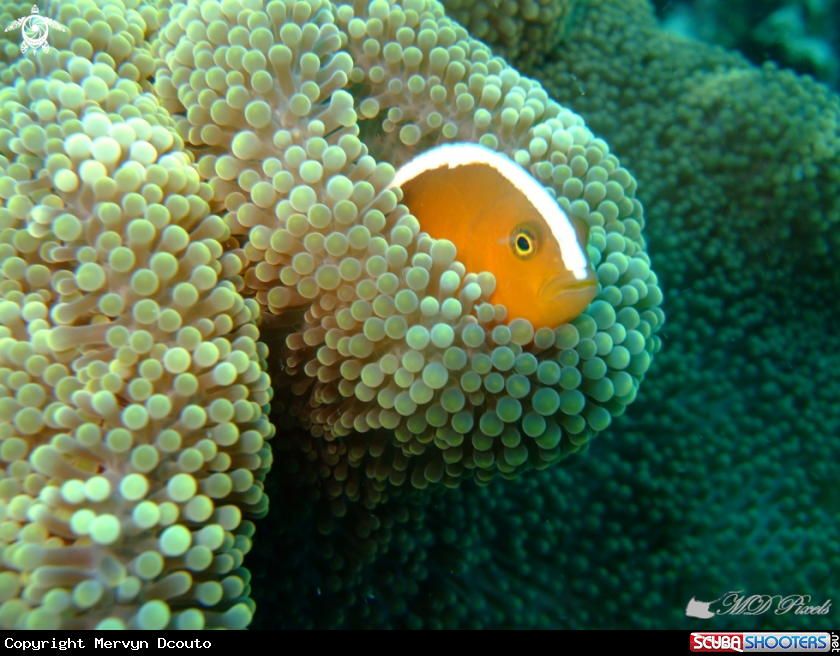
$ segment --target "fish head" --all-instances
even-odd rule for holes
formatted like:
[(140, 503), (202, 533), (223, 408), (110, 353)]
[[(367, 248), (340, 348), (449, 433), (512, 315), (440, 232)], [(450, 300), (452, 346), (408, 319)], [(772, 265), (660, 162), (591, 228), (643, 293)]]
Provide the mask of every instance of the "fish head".
[[(545, 326), (553, 328), (569, 321), (581, 314), (596, 297), (600, 289), (597, 276), (586, 257), (575, 261), (568, 256), (569, 244), (562, 244), (555, 233), (541, 216), (526, 214), (511, 228), (505, 239), (499, 241), (499, 249), (504, 252), (504, 265), (496, 267), (497, 289), (490, 300), (507, 306), (507, 321), (519, 318), (527, 319), (537, 328)], [(584, 227), (573, 223), (575, 229), (573, 233), (581, 250), (585, 253), (588, 234)]]
[(584, 223), (568, 215), (549, 191), (526, 170), (507, 157), (476, 144), (459, 143), (438, 146), (420, 155), (400, 168), (392, 184), (403, 188), (403, 201), (432, 238), (450, 240), (458, 248), (458, 258), (469, 272), (488, 271), (496, 277), (496, 287), (489, 301), (506, 306), (506, 322), (520, 318), (528, 320), (536, 327), (555, 327), (569, 321), (583, 312), (599, 291), (598, 281), (587, 254), (588, 232)]

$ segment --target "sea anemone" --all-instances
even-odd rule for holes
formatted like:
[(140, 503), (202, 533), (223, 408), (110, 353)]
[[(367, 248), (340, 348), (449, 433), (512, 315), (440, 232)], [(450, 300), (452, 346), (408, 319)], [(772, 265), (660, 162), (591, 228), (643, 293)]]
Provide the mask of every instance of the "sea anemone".
[(258, 343), (257, 302), (242, 297), (225, 278), (240, 269), (239, 259), (223, 251), (230, 231), (208, 206), (213, 191), (200, 177), (166, 113), (136, 80), (151, 60), (141, 42), (146, 27), (140, 14), (115, 3), (80, 2), (60, 5), (57, 18), (69, 27), (69, 40), (15, 63), (16, 84), (0, 91), (0, 235), (0, 325), (0, 458), (4, 466), (0, 490), (2, 556), (0, 624), (3, 628), (160, 628), (245, 627), (254, 605), (246, 602), (248, 575), (241, 567), (254, 527), (241, 519), (243, 512), (259, 517), (268, 506), (259, 479), (272, 460), (264, 441), (274, 433), (263, 411), (270, 397), (264, 347)]
[[(531, 466), (541, 467), (581, 448), (631, 402), (658, 346), (662, 295), (645, 250), (643, 207), (634, 199), (637, 183), (579, 117), (550, 100), (539, 84), (520, 75), (444, 15), (439, 3), (416, 0), (390, 6), (386, 0), (335, 6), (327, 2), (216, 3), (195, 1), (173, 7), (172, 19), (162, 31), (160, 53), (167, 66), (157, 73), (155, 88), (167, 110), (183, 115), (177, 131), (199, 156), (198, 168), (215, 192), (212, 201), (225, 207), (224, 221), (243, 247), (235, 251), (247, 265), (237, 287), (280, 318), (265, 325), (303, 325), (286, 337), (279, 385), (292, 393), (283, 397), (292, 415), (312, 432), (329, 496), (378, 502), (387, 485), (443, 483), (454, 485), (466, 474), (485, 484), (498, 472), (510, 477)], [(492, 272), (467, 272), (457, 260), (457, 245), (430, 238), (403, 204), (400, 189), (389, 189), (395, 168), (432, 144), (467, 140), (507, 154), (550, 189), (563, 209), (590, 227), (589, 253), (603, 287), (597, 301), (570, 325), (537, 328), (486, 302), (496, 285)]]

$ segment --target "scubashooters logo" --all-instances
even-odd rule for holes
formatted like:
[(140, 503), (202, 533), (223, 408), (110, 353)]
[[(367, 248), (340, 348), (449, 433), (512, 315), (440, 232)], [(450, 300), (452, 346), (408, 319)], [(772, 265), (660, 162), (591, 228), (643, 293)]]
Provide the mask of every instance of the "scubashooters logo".
[(690, 636), (690, 652), (777, 652), (790, 653), (827, 652), (833, 650), (833, 636), (826, 632), (692, 632)]
[[(705, 602), (697, 600), (693, 597), (688, 603), (685, 613), (689, 617), (707, 619), (720, 615), (761, 615), (772, 608), (775, 615), (782, 615), (792, 612), (797, 615), (827, 615), (830, 609), (831, 599), (827, 600), (820, 606), (807, 605), (811, 600), (811, 595), (789, 595), (785, 597), (778, 595), (744, 595), (742, 591), (731, 591), (711, 602)], [(712, 611), (711, 606), (719, 602), (721, 607)]]
[(33, 5), (30, 15), (15, 20), (4, 30), (7, 32), (21, 27), (22, 34), (21, 53), (25, 53), (29, 48), (36, 52), (40, 47), (45, 52), (49, 52), (50, 45), (47, 41), (50, 28), (63, 32), (66, 31), (64, 26), (51, 18), (40, 15), (37, 5)]

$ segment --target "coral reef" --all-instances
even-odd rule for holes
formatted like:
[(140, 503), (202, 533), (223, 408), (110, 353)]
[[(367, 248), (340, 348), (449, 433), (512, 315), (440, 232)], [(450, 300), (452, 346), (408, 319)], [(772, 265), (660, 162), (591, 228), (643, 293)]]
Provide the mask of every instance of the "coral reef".
[[(649, 213), (649, 236), (657, 267), (669, 284), (667, 343), (646, 406), (638, 408), (637, 422), (619, 432), (623, 440), (653, 442), (672, 472), (656, 478), (663, 495), (680, 501), (674, 514), (683, 524), (672, 536), (672, 563), (683, 557), (686, 564), (674, 569), (680, 582), (694, 582), (683, 594), (714, 600), (728, 589), (768, 594), (809, 594), (819, 604), (837, 594), (838, 497), (832, 481), (837, 474), (838, 416), (831, 397), (837, 387), (830, 372), (838, 365), (835, 291), (838, 287), (836, 230), (840, 214), (840, 98), (822, 85), (767, 64), (758, 70), (738, 56), (659, 32), (646, 3), (589, 2), (578, 32), (572, 31), (566, 59), (544, 68), (540, 75), (552, 93), (575, 108), (630, 161)], [(755, 620), (759, 626), (800, 620), (803, 626), (826, 626), (827, 618), (785, 616)]]
[(750, 0), (736, 0), (732, 2), (721, 2), (717, 0), (656, 0), (657, 15), (662, 19), (664, 30), (737, 50), (757, 65), (772, 60), (784, 68), (791, 68), (802, 74), (810, 74), (837, 90), (840, 79), (840, 3), (835, 0), (776, 0), (757, 2)]
[(453, 0), (445, 4), (449, 15), (467, 28), (472, 37), (493, 45), (494, 51), (511, 61), (516, 60), (521, 67), (541, 61), (552, 54), (563, 41), (571, 16), (576, 4), (575, 0), (492, 0), (488, 2), (481, 0)]

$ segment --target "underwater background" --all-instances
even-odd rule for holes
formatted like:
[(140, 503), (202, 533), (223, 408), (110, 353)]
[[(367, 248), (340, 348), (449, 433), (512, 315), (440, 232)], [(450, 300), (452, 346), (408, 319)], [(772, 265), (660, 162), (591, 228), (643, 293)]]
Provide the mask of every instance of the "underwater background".
[[(0, 35), (0, 628), (406, 628), (538, 628), (827, 629), (836, 624), (840, 590), (840, 0), (442, 0), (391, 0), (44, 0), (38, 19), (29, 0), (0, 0), (0, 24), (20, 27)], [(587, 252), (602, 286), (599, 298), (567, 325), (539, 329), (489, 302), (498, 281), (489, 273), (467, 272), (452, 243), (432, 240), (390, 187), (396, 167), (445, 141), (479, 143), (517, 160), (591, 236)], [(686, 615), (690, 601), (718, 602), (729, 593), (796, 599), (824, 614), (758, 612), (701, 619)], [(49, 27), (50, 49), (21, 51)]]
[[(252, 628), (556, 628), (823, 629), (831, 627), (840, 590), (839, 476), (840, 428), (840, 290), (837, 225), (840, 216), (840, 102), (836, 93), (840, 2), (735, 1), (557, 0), (490, 3), (448, 0), (446, 11), (525, 74), (540, 80), (552, 97), (581, 115), (635, 176), (646, 212), (649, 252), (665, 294), (663, 344), (635, 402), (580, 455), (515, 480), (396, 494), (373, 512), (354, 507), (327, 531), (315, 486), (305, 481), (306, 460), (288, 440), (265, 484), (272, 502), (268, 517), (258, 521), (253, 551), (246, 558), (257, 608)], [(761, 614), (692, 619), (684, 611), (691, 597), (710, 602), (730, 591), (770, 595), (810, 595), (814, 606), (833, 600), (827, 616)]]

